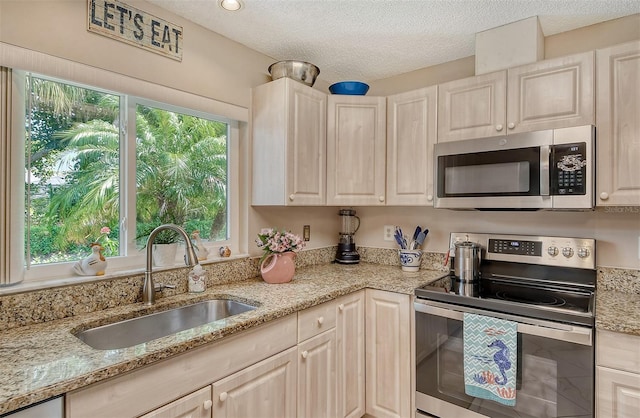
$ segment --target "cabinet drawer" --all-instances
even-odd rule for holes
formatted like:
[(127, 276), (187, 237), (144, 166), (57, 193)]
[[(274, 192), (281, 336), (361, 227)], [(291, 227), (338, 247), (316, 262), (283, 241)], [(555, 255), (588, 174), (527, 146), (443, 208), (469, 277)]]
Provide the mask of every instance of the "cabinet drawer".
[(336, 307), (335, 302), (329, 302), (305, 310), (298, 313), (298, 343), (332, 328), (336, 326)]
[(596, 336), (596, 363), (600, 366), (604, 366), (620, 370), (624, 370), (629, 372), (640, 373), (640, 337), (622, 333), (598, 330)]

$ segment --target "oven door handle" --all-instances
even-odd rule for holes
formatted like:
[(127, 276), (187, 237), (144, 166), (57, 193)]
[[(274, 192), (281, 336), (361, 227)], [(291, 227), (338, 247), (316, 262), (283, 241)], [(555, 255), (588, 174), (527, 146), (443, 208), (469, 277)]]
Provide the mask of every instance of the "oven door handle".
[[(517, 322), (517, 331), (522, 334), (533, 335), (588, 346), (593, 346), (592, 329), (584, 327), (580, 327), (529, 318), (524, 318), (512, 315), (471, 308), (457, 305), (453, 306), (430, 301), (428, 304), (424, 301), (417, 299), (414, 303), (414, 308), (416, 312), (434, 315), (460, 321), (463, 321), (464, 314), (465, 312), (488, 316)], [(441, 306), (433, 306), (432, 304)]]

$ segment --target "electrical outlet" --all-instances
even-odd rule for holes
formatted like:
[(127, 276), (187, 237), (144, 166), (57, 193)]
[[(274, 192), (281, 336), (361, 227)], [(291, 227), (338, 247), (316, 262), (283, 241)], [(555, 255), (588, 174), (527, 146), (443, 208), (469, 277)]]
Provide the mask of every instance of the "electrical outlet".
[(385, 225), (384, 228), (384, 233), (383, 237), (384, 241), (394, 241), (394, 233), (395, 227), (392, 225)]

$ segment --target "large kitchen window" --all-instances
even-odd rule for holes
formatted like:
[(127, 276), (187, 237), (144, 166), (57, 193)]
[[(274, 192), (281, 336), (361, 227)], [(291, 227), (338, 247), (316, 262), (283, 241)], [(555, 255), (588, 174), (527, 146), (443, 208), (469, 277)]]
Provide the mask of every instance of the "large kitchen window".
[[(73, 264), (91, 254), (90, 243), (100, 243), (109, 264), (108, 272), (144, 266), (142, 249), (151, 230), (160, 224), (171, 223), (182, 226), (190, 234), (198, 231), (201, 244), (213, 247), (235, 244), (234, 230), (229, 215), (236, 192), (230, 186), (230, 172), (235, 122), (199, 111), (31, 73), (13, 71), (13, 97), (20, 97), (25, 114), (13, 118), (11, 139), (23, 139), (17, 160), (14, 146), (13, 158), (3, 155), (14, 174), (17, 164), (23, 167), (24, 184), (12, 184), (10, 192), (13, 199), (20, 194), (24, 200), (24, 213), (11, 215), (11, 221), (21, 225), (10, 238), (11, 245), (23, 247), (23, 273), (26, 280), (73, 276)], [(176, 236), (164, 235), (157, 238), (170, 242), (176, 240)], [(17, 274), (15, 263), (10, 274)]]

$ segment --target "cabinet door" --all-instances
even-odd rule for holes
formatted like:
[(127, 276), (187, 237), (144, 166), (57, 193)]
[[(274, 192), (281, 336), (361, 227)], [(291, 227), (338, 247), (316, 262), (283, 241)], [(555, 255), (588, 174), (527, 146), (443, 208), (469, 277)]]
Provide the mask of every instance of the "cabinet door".
[(298, 391), (297, 414), (298, 418), (334, 418), (336, 414), (336, 343), (335, 328), (308, 340), (298, 345)]
[(296, 348), (290, 349), (245, 369), (213, 384), (213, 417), (218, 418), (227, 418), (234, 417), (238, 418), (255, 417), (273, 418), (296, 417), (296, 374), (297, 352)]
[(326, 94), (292, 81), (288, 92), (289, 100), (289, 113), (287, 151), (287, 181), (287, 204), (292, 205), (325, 205), (326, 198)]
[(640, 123), (640, 40), (597, 51), (597, 147), (597, 181), (596, 185), (598, 206), (640, 206)]
[(594, 52), (588, 52), (575, 55), (542, 61), (513, 68), (508, 70), (507, 91), (507, 133), (523, 132), (594, 124)]
[(411, 416), (411, 329), (412, 325), (411, 314), (410, 297), (406, 295), (376, 290), (366, 289), (366, 413), (378, 418), (389, 417), (395, 417), (399, 418)]
[(433, 206), (433, 146), (436, 141), (437, 132), (436, 121), (437, 86), (430, 87), (387, 97), (387, 188), (386, 199), (388, 205), (422, 205)]
[(326, 198), (326, 94), (287, 78), (283, 78), (254, 88), (252, 94), (251, 122), (253, 153), (252, 168), (253, 172), (252, 197), (252, 205), (325, 205)]
[(365, 319), (364, 315), (365, 305), (364, 290), (342, 297), (336, 301), (337, 315), (336, 332), (337, 354), (337, 397), (338, 417), (361, 418), (365, 413)]
[(506, 71), (495, 72), (445, 83), (438, 86), (438, 142), (444, 142), (501, 135), (505, 135), (506, 101)]
[(142, 416), (141, 418), (211, 418), (211, 409), (212, 405), (211, 396), (211, 386), (207, 387), (185, 396), (160, 408)]
[(345, 95), (333, 95), (328, 97), (327, 131), (327, 204), (348, 206), (357, 205), (384, 205), (385, 201), (386, 129), (386, 102), (384, 97), (349, 96)]
[(621, 371), (599, 366), (596, 369), (596, 385), (597, 389), (596, 412), (596, 418), (631, 418), (640, 417), (640, 375), (638, 374)]

